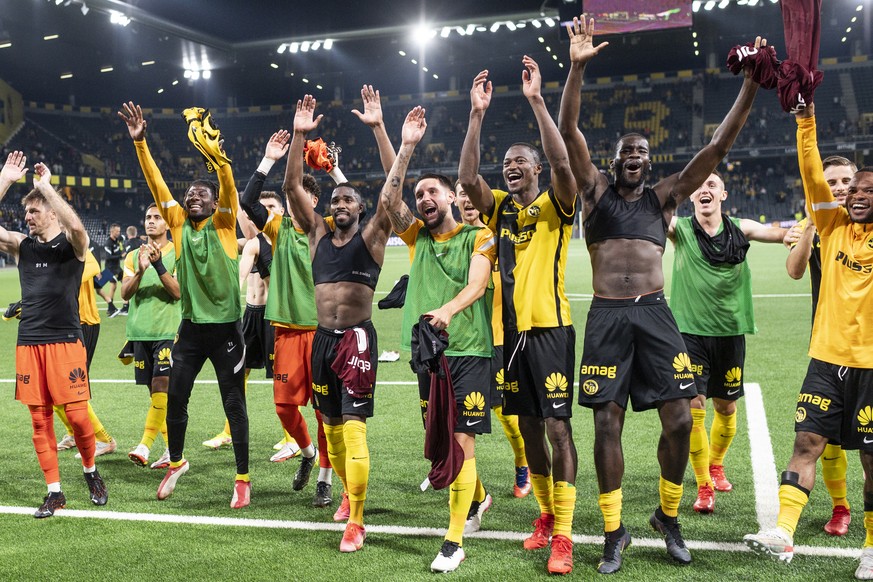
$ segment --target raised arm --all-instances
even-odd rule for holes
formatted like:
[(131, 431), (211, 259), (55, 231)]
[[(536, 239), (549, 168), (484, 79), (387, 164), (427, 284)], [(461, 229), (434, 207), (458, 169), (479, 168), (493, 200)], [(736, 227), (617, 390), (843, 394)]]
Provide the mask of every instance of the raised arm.
[[(24, 177), (27, 171), (26, 164), (26, 158), (22, 151), (13, 151), (7, 157), (7, 159), (0, 173), (0, 201), (2, 201), (10, 187)], [(0, 251), (8, 254), (17, 256), (20, 243), (26, 236), (21, 233), (9, 231), (0, 225)]]
[(590, 19), (586, 27), (584, 16), (573, 19), (573, 23), (567, 25), (567, 31), (570, 38), (570, 68), (562, 96), (558, 121), (559, 130), (567, 149), (571, 167), (580, 193), (584, 198), (589, 199), (593, 196), (595, 188), (600, 181), (606, 182), (606, 178), (592, 162), (586, 140), (578, 125), (581, 103), (581, 92), (585, 67), (609, 42), (600, 43), (596, 48), (593, 44), (594, 28), (594, 20)]
[(269, 219), (269, 213), (259, 201), (265, 179), (273, 165), (288, 153), (290, 134), (285, 130), (280, 130), (272, 135), (268, 141), (265, 150), (265, 154), (258, 167), (247, 184), (240, 202), (242, 209), (258, 230), (263, 230)]
[(816, 229), (814, 224), (811, 220), (807, 219), (806, 223), (800, 230), (797, 224), (789, 230), (783, 242), (789, 247), (789, 251), (786, 261), (786, 270), (791, 278), (797, 280), (801, 279), (806, 271), (812, 251)]
[(325, 231), (324, 220), (316, 216), (312, 204), (311, 197), (302, 186), (303, 166), (303, 147), (306, 134), (318, 126), (323, 116), (313, 117), (317, 101), (310, 95), (305, 95), (303, 100), (297, 102), (296, 111), (293, 124), (293, 132), (288, 154), (288, 158), (283, 185), (283, 189), (292, 212), (300, 228), (307, 232), (311, 241), (315, 238), (319, 238)]
[(372, 85), (363, 85), (361, 92), (364, 108), (363, 113), (356, 109), (351, 110), (360, 120), (372, 129), (376, 140), (383, 170), (387, 177), (391, 169), (396, 155), (387, 133), (384, 123), (379, 91), (373, 89)]
[[(741, 89), (733, 105), (722, 122), (715, 131), (709, 144), (699, 151), (682, 171), (663, 180), (656, 185), (655, 189), (665, 210), (675, 209), (691, 195), (715, 169), (730, 150), (737, 136), (744, 125), (751, 110), (759, 85), (752, 80), (750, 71), (747, 67)], [(766, 46), (766, 39), (756, 37), (755, 48)]]
[(570, 166), (567, 149), (555, 123), (548, 111), (541, 93), (542, 77), (537, 63), (530, 56), (524, 55), (523, 62), (525, 69), (522, 74), (523, 86), (523, 91), (533, 109), (538, 125), (545, 155), (551, 168), (551, 178), (553, 190), (563, 212), (569, 216), (573, 214), (577, 191), (576, 181)]
[(147, 121), (144, 119), (141, 106), (129, 102), (122, 105), (123, 111), (119, 111), (118, 115), (124, 122), (134, 143), (138, 159), (148, 186), (161, 214), (170, 228), (180, 226), (188, 215), (173, 197), (162, 176), (150, 152), (145, 139)]
[(375, 216), (380, 216), (380, 211), (387, 216), (390, 221), (391, 227), (396, 233), (403, 233), (412, 225), (415, 220), (412, 212), (402, 198), (402, 189), (409, 163), (414, 150), (424, 135), (426, 128), (425, 110), (420, 106), (416, 106), (407, 116), (402, 128), (402, 144), (392, 166), (389, 170), (386, 181), (381, 191), (379, 203)]
[(51, 173), (46, 165), (40, 162), (34, 165), (34, 185), (45, 197), (47, 202), (56, 215), (61, 226), (74, 249), (78, 259), (84, 262), (86, 256), (89, 251), (90, 241), (87, 231), (79, 217), (73, 209), (58, 193), (50, 183)]
[(485, 113), (490, 104), (493, 89), (491, 81), (487, 80), (488, 70), (482, 70), (474, 79), (471, 91), (471, 110), (467, 133), (461, 150), (458, 175), (461, 186), (476, 209), (485, 216), (490, 216), (494, 209), (495, 199), (491, 189), (479, 173), (481, 129)]
[(768, 226), (752, 220), (746, 219), (740, 219), (740, 228), (748, 240), (766, 243), (782, 243), (788, 229), (776, 226)]

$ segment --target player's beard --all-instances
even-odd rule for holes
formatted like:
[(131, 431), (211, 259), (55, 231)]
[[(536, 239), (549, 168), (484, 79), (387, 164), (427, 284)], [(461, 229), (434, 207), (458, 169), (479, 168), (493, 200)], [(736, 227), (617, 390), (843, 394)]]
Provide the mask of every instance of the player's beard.
[(629, 189), (635, 189), (647, 182), (651, 174), (651, 166), (644, 164), (639, 175), (639, 179), (634, 182), (631, 182), (625, 179), (625, 171), (624, 169), (625, 163), (621, 163), (616, 166), (617, 171), (616, 174), (616, 186), (619, 187)]

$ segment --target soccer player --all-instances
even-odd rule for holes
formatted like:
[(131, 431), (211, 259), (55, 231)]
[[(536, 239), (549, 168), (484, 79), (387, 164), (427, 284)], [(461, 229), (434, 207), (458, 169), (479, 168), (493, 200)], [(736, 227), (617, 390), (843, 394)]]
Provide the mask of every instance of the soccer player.
[(815, 482), (815, 464), (829, 442), (839, 442), (845, 450), (858, 449), (865, 474), (864, 497), (866, 538), (855, 578), (873, 580), (873, 449), (870, 424), (872, 415), (870, 385), (873, 380), (873, 308), (873, 230), (873, 168), (865, 167), (855, 173), (849, 185), (844, 208), (836, 201), (824, 176), (817, 140), (814, 104), (810, 103), (796, 117), (798, 158), (806, 199), (807, 213), (815, 224), (820, 238), (822, 277), (809, 351), (811, 359), (798, 399), (795, 415), (794, 453), (781, 477), (779, 515), (774, 529), (744, 536), (750, 549), (785, 563), (790, 562), (794, 554), (793, 537), (800, 516)]
[[(127, 227), (125, 231), (124, 248), (124, 253), (123, 257), (126, 258), (128, 254), (139, 248), (145, 242), (138, 236), (137, 227), (132, 225)], [(129, 305), (126, 300), (117, 315), (128, 315), (129, 311)], [(123, 267), (122, 269), (122, 279), (123, 277)]]
[(459, 178), (464, 191), (485, 219), (486, 224), (498, 237), (498, 264), (502, 281), (505, 381), (514, 388), (503, 392), (503, 413), (517, 415), (531, 471), (532, 488), (540, 509), (540, 517), (534, 521), (535, 532), (523, 542), (528, 550), (552, 546), (547, 570), (564, 575), (572, 571), (572, 525), (576, 494), (577, 457), (571, 426), (575, 349), (575, 331), (572, 325), (569, 304), (563, 289), (568, 247), (576, 210), (576, 187), (563, 141), (541, 95), (541, 76), (535, 61), (524, 56), (523, 91), (536, 116), (545, 155), (551, 167), (551, 187), (541, 191), (539, 180), (543, 167), (539, 152), (529, 144), (517, 143), (510, 146), (503, 160), (503, 175), (508, 191), (492, 190), (478, 173), (481, 126), (493, 92), (487, 69), (476, 76), (471, 91), (471, 113), (460, 160)]
[[(89, 250), (86, 256), (81, 285), (79, 289), (78, 297), (79, 315), (83, 338), (86, 351), (87, 371), (90, 372), (90, 365), (96, 352), (96, 348), (100, 329), (100, 318), (96, 301), (94, 281), (94, 277), (100, 273), (100, 265), (93, 253)], [(89, 400), (87, 406), (88, 415), (94, 429), (96, 441), (95, 457), (113, 453), (117, 448), (117, 443), (108, 433), (104, 426), (94, 411)], [(67, 450), (76, 446), (72, 425), (65, 414), (63, 405), (55, 405), (54, 410), (66, 429), (66, 433), (56, 446), (58, 451)], [(80, 459), (82, 453), (76, 453), (75, 458)]]
[[(776, 226), (766, 226), (752, 220), (731, 218), (722, 213), (722, 203), (727, 197), (723, 177), (715, 170), (690, 197), (695, 212), (692, 217), (672, 218), (667, 235), (675, 246), (672, 281), (671, 304), (674, 317), (685, 342), (699, 396), (691, 400), (692, 427), (690, 441), (690, 461), (698, 484), (698, 496), (692, 507), (696, 512), (709, 514), (714, 511), (715, 491), (729, 492), (733, 487), (724, 475), (724, 459), (736, 432), (736, 401), (744, 395), (743, 378), (745, 355), (745, 334), (756, 334), (751, 291), (751, 271), (745, 259), (750, 241), (781, 243), (787, 229)], [(709, 440), (705, 432), (706, 398), (712, 399), (715, 414)]]
[(104, 244), (104, 270), (97, 285), (98, 293), (108, 303), (107, 314), (110, 318), (118, 315), (120, 310), (113, 304), (117, 283), (123, 276), (121, 265), (125, 252), (124, 241), (120, 233), (120, 227), (119, 223), (112, 223), (110, 227), (109, 235)]
[[(16, 399), (29, 408), (32, 421), (34, 446), (49, 491), (33, 517), (42, 518), (53, 516), (55, 510), (65, 507), (66, 499), (61, 489), (55, 436), (52, 416), (54, 404), (62, 405), (72, 425), (75, 439), (82, 456), (82, 465), (91, 500), (96, 505), (106, 505), (108, 498), (107, 488), (96, 468), (94, 454), (95, 446), (94, 431), (87, 413), (87, 402), (90, 397), (86, 354), (78, 315), (77, 292), (81, 282), (89, 240), (86, 229), (75, 212), (50, 185), (51, 174), (45, 164), (37, 163), (34, 168), (34, 189), (22, 199), (29, 236), (0, 227), (0, 252), (17, 257), (22, 297), (22, 304), (16, 351)], [(26, 159), (22, 152), (14, 151), (9, 154), (0, 174), (0, 201), (12, 185), (27, 174)]]
[[(502, 315), (502, 288), (499, 267), (495, 264), (492, 276), (492, 287), (486, 295), (491, 295), (491, 320), (492, 338), (494, 345), (490, 375), (491, 379), (490, 401), (491, 409), (502, 425), (504, 433), (514, 453), (515, 481), (513, 487), (513, 495), (518, 498), (525, 498), (531, 492), (531, 485), (523, 438), (520, 431), (518, 415), (503, 415), (503, 391), (513, 386), (505, 381), (503, 345), (504, 339)], [(481, 219), (481, 214), (474, 206), (458, 181), (455, 182), (455, 203), (458, 208), (462, 222), (468, 226), (485, 227), (485, 223)], [(468, 518), (468, 526), (465, 533), (478, 530), (478, 523), (473, 522), (489, 509), (492, 502), (490, 495), (484, 495), (484, 488), (480, 489), (481, 482), (477, 482), (477, 491), (479, 499), (475, 495)]]
[[(307, 424), (299, 408), (310, 402), (312, 391), (312, 344), (318, 322), (308, 236), (299, 228), (289, 202), (289, 213), (286, 217), (281, 199), (277, 193), (261, 191), (271, 167), (288, 152), (289, 133), (283, 130), (272, 135), (267, 144), (264, 157), (246, 186), (241, 202), (243, 209), (267, 241), (272, 253), (264, 318), (271, 323), (270, 332), (275, 333), (274, 360), (270, 371), (273, 381), (276, 412), (285, 430), (294, 440), (296, 449), (301, 452), (301, 463), (292, 482), (292, 489), (299, 492), (307, 485), (314, 463), (321, 457), (309, 434)], [(313, 504), (319, 508), (332, 504), (330, 467), (325, 471), (324, 462), (319, 460), (322, 473), (319, 479)], [(317, 183), (310, 175), (303, 184), (312, 208), (317, 204), (319, 191)], [(274, 458), (292, 449), (287, 444)]]
[[(455, 439), (463, 450), (464, 461), (459, 473), (449, 487), (450, 520), (444, 543), (430, 566), (434, 572), (450, 572), (456, 570), (465, 557), (462, 541), (467, 517), (479, 479), (476, 468), (475, 436), (490, 433), (489, 398), (489, 381), (492, 350), (489, 319), (490, 311), (485, 294), (496, 257), (496, 242), (491, 230), (457, 223), (452, 214), (453, 191), (451, 181), (443, 175), (425, 174), (419, 177), (414, 190), (416, 209), (421, 219), (416, 219), (402, 198), (402, 186), (413, 151), (426, 131), (425, 110), (417, 106), (408, 115), (402, 127), (402, 143), (382, 194), (394, 231), (409, 247), (411, 266), (401, 329), (401, 346), (410, 351), (413, 327), (423, 313), (435, 329), (449, 332), (449, 344), (445, 351), (454, 392), (457, 420), (453, 430)], [(430, 398), (431, 374), (419, 374), (418, 381), (423, 420), (428, 415), (445, 415), (445, 411), (433, 408)]]
[(171, 355), (172, 367), (168, 391), (167, 423), (171, 464), (157, 491), (157, 498), (163, 500), (171, 495), (179, 478), (190, 469), (183, 455), (188, 416), (187, 407), (195, 379), (207, 359), (213, 363), (226, 417), (230, 423), (237, 472), (230, 507), (238, 509), (249, 505), (251, 489), (249, 470), (249, 426), (244, 389), (244, 343), (240, 322), (241, 307), (238, 280), (238, 248), (235, 234), (238, 197), (229, 160), (220, 148), (221, 135), (210, 127), (209, 116), (203, 119), (201, 110), (186, 110), (190, 137), (197, 140), (201, 151), (217, 169), (220, 186), (208, 180), (194, 180), (185, 193), (181, 207), (171, 194), (152, 157), (145, 139), (147, 123), (139, 106), (129, 101), (118, 114), (126, 124), (150, 190), (172, 234), (177, 260), (177, 274), (181, 295), (182, 320)]
[[(144, 430), (140, 443), (127, 455), (134, 464), (143, 467), (148, 463), (151, 448), (159, 431), (168, 444), (166, 417), (167, 413), (169, 380), (171, 367), (170, 357), (175, 336), (181, 322), (180, 289), (176, 276), (176, 254), (174, 245), (167, 237), (168, 226), (155, 203), (146, 208), (144, 227), (149, 241), (126, 255), (121, 291), (122, 300), (129, 303), (129, 315), (126, 325), (126, 338), (133, 346), (136, 384), (148, 386), (150, 394), (150, 406), (146, 416)], [(151, 465), (152, 469), (169, 468), (169, 448)]]
[[(359, 222), (365, 210), (361, 193), (349, 184), (340, 184), (332, 192), (330, 206), (333, 228), (312, 210), (312, 196), (302, 187), (303, 142), (305, 134), (317, 128), (322, 116), (313, 119), (316, 101), (310, 94), (297, 104), (283, 188), (296, 221), (309, 238), (318, 326), (312, 343), (312, 384), (315, 407), (322, 414), (331, 464), (342, 482), (349, 499), (349, 518), (340, 546), (340, 552), (353, 552), (362, 548), (365, 537), (363, 511), (369, 476), (370, 461), (366, 437), (366, 419), (372, 416), (378, 353), (376, 332), (370, 320), (374, 293), (391, 229), (391, 224), (381, 199), (371, 220), (364, 227)], [(381, 151), (391, 148), (383, 126), (374, 129)]]
[[(657, 408), (662, 428), (657, 451), (661, 472), (659, 483), (659, 504), (650, 518), (650, 526), (664, 537), (668, 554), (678, 563), (689, 564), (692, 559), (683, 539), (677, 517), (683, 489), (682, 480), (688, 460), (692, 420), (689, 403), (697, 393), (685, 344), (663, 294), (664, 279), (662, 261), (669, 225), (676, 208), (702, 184), (728, 152), (748, 116), (758, 87), (747, 74), (739, 95), (707, 146), (703, 147), (682, 171), (648, 187), (651, 164), (649, 142), (640, 134), (628, 134), (618, 139), (610, 166), (616, 178), (612, 185), (593, 163), (584, 137), (578, 127), (583, 74), (586, 64), (608, 44), (593, 45), (594, 21), (585, 22), (584, 16), (569, 24), (571, 66), (563, 94), (559, 124), (571, 158), (581, 197), (586, 240), (592, 264), (594, 296), (588, 316), (581, 363), (579, 404), (594, 409), (594, 456), (605, 530), (604, 551), (597, 571), (610, 574), (621, 569), (622, 552), (632, 539), (621, 521), (623, 462), (621, 438), (628, 398), (637, 411)], [(767, 43), (758, 38), (756, 47)]]

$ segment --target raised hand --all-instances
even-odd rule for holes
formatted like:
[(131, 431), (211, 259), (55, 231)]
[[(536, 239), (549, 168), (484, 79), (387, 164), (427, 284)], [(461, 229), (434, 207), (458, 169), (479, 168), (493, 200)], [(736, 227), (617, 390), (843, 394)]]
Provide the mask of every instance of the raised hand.
[[(763, 48), (767, 46), (767, 39), (760, 36), (756, 36), (754, 45), (755, 49)], [(753, 68), (750, 64), (744, 67), (744, 74), (745, 78), (751, 78), (753, 74)]]
[(144, 119), (141, 106), (135, 104), (131, 101), (122, 105), (123, 111), (119, 111), (118, 115), (126, 124), (131, 138), (135, 141), (141, 141), (144, 137), (146, 132), (147, 124), (146, 120)]
[(48, 167), (42, 162), (39, 162), (34, 165), (34, 186), (38, 187), (41, 185), (46, 185), (50, 186), (51, 173)]
[(423, 138), (427, 125), (425, 117), (426, 110), (420, 106), (416, 106), (407, 116), (402, 127), (401, 135), (403, 144), (410, 144), (415, 145)]
[(352, 113), (356, 115), (361, 121), (370, 127), (375, 127), (383, 123), (383, 116), (379, 91), (373, 89), (373, 85), (362, 85), (361, 94), (364, 106), (364, 111), (362, 114), (358, 109), (353, 109)]
[(17, 150), (10, 153), (0, 173), (0, 182), (5, 182), (9, 184), (16, 182), (25, 176), (28, 170), (26, 166), (26, 156), (20, 151)]
[(492, 95), (492, 85), (491, 81), (487, 80), (488, 70), (483, 70), (474, 77), (473, 85), (471, 89), (471, 99), (472, 109), (478, 111), (485, 111), (489, 107)]
[(279, 130), (270, 137), (265, 149), (265, 157), (274, 161), (277, 161), (284, 157), (288, 150), (290, 137), (290, 133), (286, 130)]
[(323, 117), (321, 114), (314, 118), (314, 114), (316, 106), (316, 99), (310, 95), (305, 95), (303, 100), (298, 100), (293, 125), (294, 131), (305, 134), (317, 128)]
[(542, 77), (537, 63), (530, 57), (525, 55), (522, 62), (525, 68), (522, 74), (522, 79), (523, 83), (522, 87), (524, 95), (529, 99), (541, 95)]
[(609, 42), (604, 42), (594, 47), (593, 43), (594, 29), (594, 18), (590, 19), (586, 25), (584, 15), (573, 18), (573, 23), (567, 25), (567, 31), (570, 38), (570, 59), (572, 63), (578, 63), (584, 65), (600, 52), (604, 47), (608, 46)]
[(150, 243), (146, 243), (140, 247), (140, 251), (138, 257), (138, 263), (137, 267), (139, 272), (145, 271), (151, 263), (150, 257), (151, 253), (151, 248)]

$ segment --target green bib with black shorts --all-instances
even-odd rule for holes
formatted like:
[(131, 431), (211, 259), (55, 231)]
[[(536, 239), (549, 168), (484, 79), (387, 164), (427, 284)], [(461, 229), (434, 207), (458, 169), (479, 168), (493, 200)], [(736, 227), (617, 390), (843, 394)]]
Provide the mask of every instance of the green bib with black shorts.
[(199, 324), (206, 323), (225, 323), (239, 321), (241, 313), (238, 260), (228, 256), (222, 244), (213, 221), (213, 217), (209, 217), (204, 227), (199, 231), (194, 229), (189, 218), (185, 221), (182, 231), (182, 255), (179, 259), (177, 273), (181, 292), (182, 318)]
[[(164, 287), (156, 270), (150, 265), (143, 273), (137, 292), (130, 298), (126, 328), (127, 340), (132, 341), (144, 341), (173, 340), (177, 331), (181, 317), (181, 309), (180, 302), (173, 299)], [(161, 261), (169, 274), (174, 272), (176, 262), (175, 249), (170, 244), (170, 250), (162, 256)], [(137, 267), (141, 249), (133, 250), (133, 264)]]

